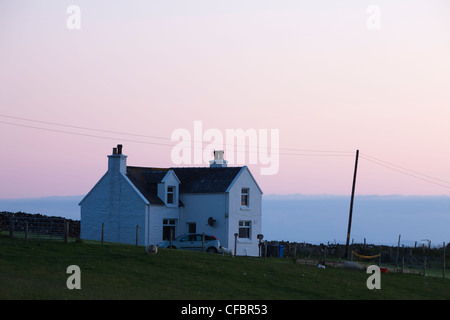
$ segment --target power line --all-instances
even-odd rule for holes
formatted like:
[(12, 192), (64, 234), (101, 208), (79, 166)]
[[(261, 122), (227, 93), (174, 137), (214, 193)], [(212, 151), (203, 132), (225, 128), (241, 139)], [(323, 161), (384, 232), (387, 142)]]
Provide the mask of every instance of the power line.
[[(446, 188), (450, 189), (450, 186), (444, 185), (444, 184), (429, 180), (424, 178), (401, 170), (394, 167), (392, 167), (397, 165), (390, 166), (376, 160), (373, 160), (365, 156), (361, 155), (360, 156), (361, 158), (365, 160), (387, 168), (401, 173), (414, 178), (430, 183)], [(439, 179), (435, 178), (433, 179), (444, 181), (444, 180)], [(425, 176), (427, 175), (419, 174)], [(398, 166), (396, 167), (401, 167), (399, 166)]]
[[(13, 116), (5, 115), (0, 115), (2, 117), (18, 120), (25, 121), (70, 128), (99, 132), (139, 137), (146, 138), (166, 140), (174, 143), (171, 138), (149, 135), (138, 134), (126, 132), (115, 131), (79, 126), (65, 124), (54, 122), (45, 121)], [(277, 152), (281, 155), (300, 156), (351, 156), (352, 152), (345, 151), (329, 150), (295, 149), (297, 148), (276, 148), (279, 150), (283, 150), (296, 152), (300, 152), (302, 153), (282, 152), (284, 153)], [(84, 133), (69, 131), (47, 128), (17, 123), (13, 123), (4, 121), (0, 121), (0, 123), (10, 125), (28, 128), (48, 131), (82, 136), (112, 140), (119, 140), (115, 138)], [(173, 144), (152, 142), (121, 138), (122, 141), (165, 146), (173, 146)], [(237, 148), (248, 147), (250, 146), (241, 146), (234, 144), (236, 145), (229, 145)], [(258, 146), (259, 149), (268, 149), (272, 147)], [(186, 142), (194, 143), (197, 141), (189, 140), (191, 141), (183, 140)], [(197, 148), (194, 144), (193, 149)], [(199, 142), (203, 144), (203, 140)], [(249, 149), (248, 153), (252, 153)]]
[[(47, 131), (59, 133), (69, 134), (88, 137), (98, 138), (112, 140), (118, 140), (118, 138), (108, 137), (89, 134), (59, 130), (55, 129), (45, 128), (27, 125), (0, 121), (0, 123), (5, 124), (22, 127)], [(136, 143), (151, 144), (167, 146), (173, 146), (169, 144), (150, 142), (120, 138), (121, 141), (133, 142)]]
[[(443, 182), (447, 184), (450, 184), (450, 182), (445, 180), (433, 177), (416, 171), (410, 170), (401, 166), (382, 160), (366, 154), (363, 155), (366, 157), (368, 157), (376, 161), (378, 161), (401, 169), (412, 173), (415, 174), (429, 178), (435, 180)], [(368, 160), (367, 158), (366, 160)]]
[(123, 132), (107, 130), (92, 128), (87, 127), (79, 126), (64, 124), (53, 122), (38, 120), (25, 118), (6, 115), (0, 115), (0, 117), (3, 117), (13, 119), (26, 121), (38, 123), (47, 124), (58, 126), (66, 127), (85, 130), (101, 132), (108, 133), (118, 134), (132, 136), (148, 138), (160, 139), (167, 140), (171, 140), (170, 138), (154, 136), (138, 134)]
[[(131, 139), (121, 137), (121, 138), (69, 131), (35, 126), (4, 121), (0, 121), (3, 124), (40, 130), (58, 133), (68, 134), (93, 138), (112, 140), (118, 140), (135, 143), (163, 146), (174, 147), (173, 142), (170, 138), (150, 135), (146, 135), (124, 132), (99, 129), (65, 124), (53, 122), (17, 117), (0, 114), (1, 117), (50, 125), (98, 132), (146, 138), (168, 140), (173, 144), (166, 143), (154, 142)], [(450, 181), (437, 178), (415, 171), (407, 169), (403, 167), (366, 154), (360, 154), (360, 158), (411, 177), (446, 188), (450, 189)], [(276, 154), (290, 156), (303, 156), (326, 157), (348, 157), (353, 156), (353, 152), (332, 150), (327, 150), (287, 148), (277, 148), (278, 152), (271, 150), (271, 154)], [(194, 143), (190, 148), (197, 149), (203, 149), (203, 140), (202, 147), (196, 147), (194, 141), (185, 141), (186, 142)], [(234, 145), (238, 149), (244, 147), (249, 148), (249, 146), (244, 146)], [(295, 151), (293, 152), (279, 152), (279, 150)], [(253, 153), (247, 149), (246, 153)], [(269, 148), (257, 146), (259, 148)], [(449, 184), (445, 185), (441, 183)], [(440, 183), (435, 181), (443, 182)]]

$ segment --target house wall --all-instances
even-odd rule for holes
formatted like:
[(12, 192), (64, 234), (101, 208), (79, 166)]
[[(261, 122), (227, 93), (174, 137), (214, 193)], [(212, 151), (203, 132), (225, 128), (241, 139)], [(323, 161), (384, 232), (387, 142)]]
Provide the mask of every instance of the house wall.
[(148, 224), (148, 228), (149, 232), (148, 237), (148, 242), (146, 246), (154, 244), (155, 245), (163, 241), (163, 219), (176, 219), (176, 225), (174, 237), (175, 238), (181, 234), (178, 227), (179, 223), (180, 209), (177, 207), (167, 207), (164, 205), (150, 205), (150, 212)]
[[(179, 229), (181, 233), (188, 233), (188, 223), (196, 223), (196, 232), (214, 235), (225, 247), (228, 241), (227, 234), (227, 218), (225, 217), (226, 211), (226, 193), (210, 194), (196, 193), (188, 194), (184, 193), (179, 196), (184, 205), (180, 212)], [(211, 216), (216, 221), (213, 227), (208, 224), (208, 220)]]
[(126, 176), (119, 172), (114, 172), (108, 171), (83, 200), (80, 204), (81, 208), (81, 238), (100, 241), (101, 237), (102, 223), (104, 223), (104, 241), (133, 244), (136, 244), (136, 226), (139, 225), (139, 230), (138, 245), (144, 245), (146, 236), (145, 226), (147, 206), (144, 200), (136, 191)]
[[(257, 235), (261, 233), (262, 227), (262, 193), (250, 173), (247, 167), (244, 167), (229, 190), (228, 203), (229, 218), (228, 219), (229, 226), (228, 233), (228, 247), (234, 249), (234, 245), (235, 239), (234, 234), (239, 232), (239, 221), (250, 221), (250, 239), (245, 239), (237, 238), (237, 246), (236, 255), (243, 255), (258, 256), (259, 251)], [(241, 188), (249, 188), (249, 207), (241, 207)]]

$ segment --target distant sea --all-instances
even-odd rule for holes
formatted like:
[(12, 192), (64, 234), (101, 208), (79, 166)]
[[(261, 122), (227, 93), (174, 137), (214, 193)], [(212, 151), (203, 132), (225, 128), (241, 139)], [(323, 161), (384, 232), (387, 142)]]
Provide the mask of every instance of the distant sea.
[[(351, 232), (351, 241), (362, 243), (365, 237), (367, 243), (396, 245), (400, 234), (401, 244), (411, 246), (417, 241), (418, 245), (431, 241), (432, 245), (441, 245), (450, 241), (450, 196), (414, 196), (392, 195), (387, 196), (373, 195), (355, 195)], [(345, 243), (348, 224), (350, 201), (350, 196), (324, 195), (310, 195), (293, 194), (289, 195), (263, 195), (263, 213), (262, 230), (265, 240), (278, 240), (313, 243)], [(18, 199), (0, 199), (0, 211), (39, 213), (49, 216), (59, 216), (76, 220), (80, 220), (80, 209), (78, 204), (84, 196), (56, 196), (52, 197)]]
[(17, 212), (21, 211), (23, 212), (35, 214), (39, 213), (48, 216), (56, 216), (76, 220), (80, 220), (80, 208), (78, 204), (82, 200), (84, 196), (50, 196), (52, 197), (30, 198), (6, 199), (0, 199), (0, 211)]
[[(350, 240), (356, 243), (363, 243), (365, 238), (367, 243), (397, 245), (399, 237), (402, 245), (413, 246), (416, 241), (418, 245), (431, 241), (432, 245), (441, 245), (450, 241), (450, 196), (414, 196), (392, 195), (385, 196), (375, 195), (356, 195), (354, 201)], [(349, 218), (350, 202), (350, 196), (322, 195), (297, 195), (266, 195), (263, 199), (263, 230), (267, 239), (273, 239), (302, 242), (317, 243), (346, 243), (346, 238)]]

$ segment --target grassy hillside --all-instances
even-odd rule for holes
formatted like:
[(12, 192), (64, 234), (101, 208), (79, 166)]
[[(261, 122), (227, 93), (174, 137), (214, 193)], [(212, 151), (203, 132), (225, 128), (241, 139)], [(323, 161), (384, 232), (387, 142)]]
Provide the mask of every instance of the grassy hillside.
[[(11, 239), (0, 235), (0, 299), (212, 299), (410, 299), (450, 299), (450, 280), (446, 279), (424, 277), (416, 275), (381, 274), (381, 290), (369, 290), (366, 286), (366, 280), (369, 275), (362, 271), (334, 268), (318, 269), (312, 266), (294, 264), (288, 259), (264, 259), (244, 257), (234, 257), (175, 250), (160, 250), (157, 255), (152, 256), (145, 254), (143, 247), (127, 245), (71, 242), (67, 243), (55, 241), (30, 241), (27, 246), (23, 239)], [(69, 276), (66, 272), (68, 265), (78, 265), (81, 270), (81, 290), (68, 290), (65, 282)]]

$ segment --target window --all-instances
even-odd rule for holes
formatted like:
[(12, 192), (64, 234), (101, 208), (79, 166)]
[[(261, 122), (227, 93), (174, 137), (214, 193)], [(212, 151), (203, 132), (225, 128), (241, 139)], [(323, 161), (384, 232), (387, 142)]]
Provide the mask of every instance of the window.
[(190, 236), (186, 235), (186, 236), (180, 238), (179, 241), (181, 242), (185, 242), (190, 241)]
[(239, 238), (250, 239), (251, 229), (250, 231), (251, 225), (251, 221), (239, 221), (239, 234), (238, 232)]
[(170, 240), (171, 234), (172, 232), (172, 240), (175, 239), (175, 232), (176, 220), (174, 219), (163, 219), (163, 241)]
[(167, 191), (167, 202), (168, 204), (172, 204), (174, 203), (175, 195), (175, 187), (173, 186), (168, 186)]
[(241, 191), (241, 206), (249, 207), (249, 188), (242, 188)]
[(196, 223), (188, 223), (188, 233), (196, 233)]

